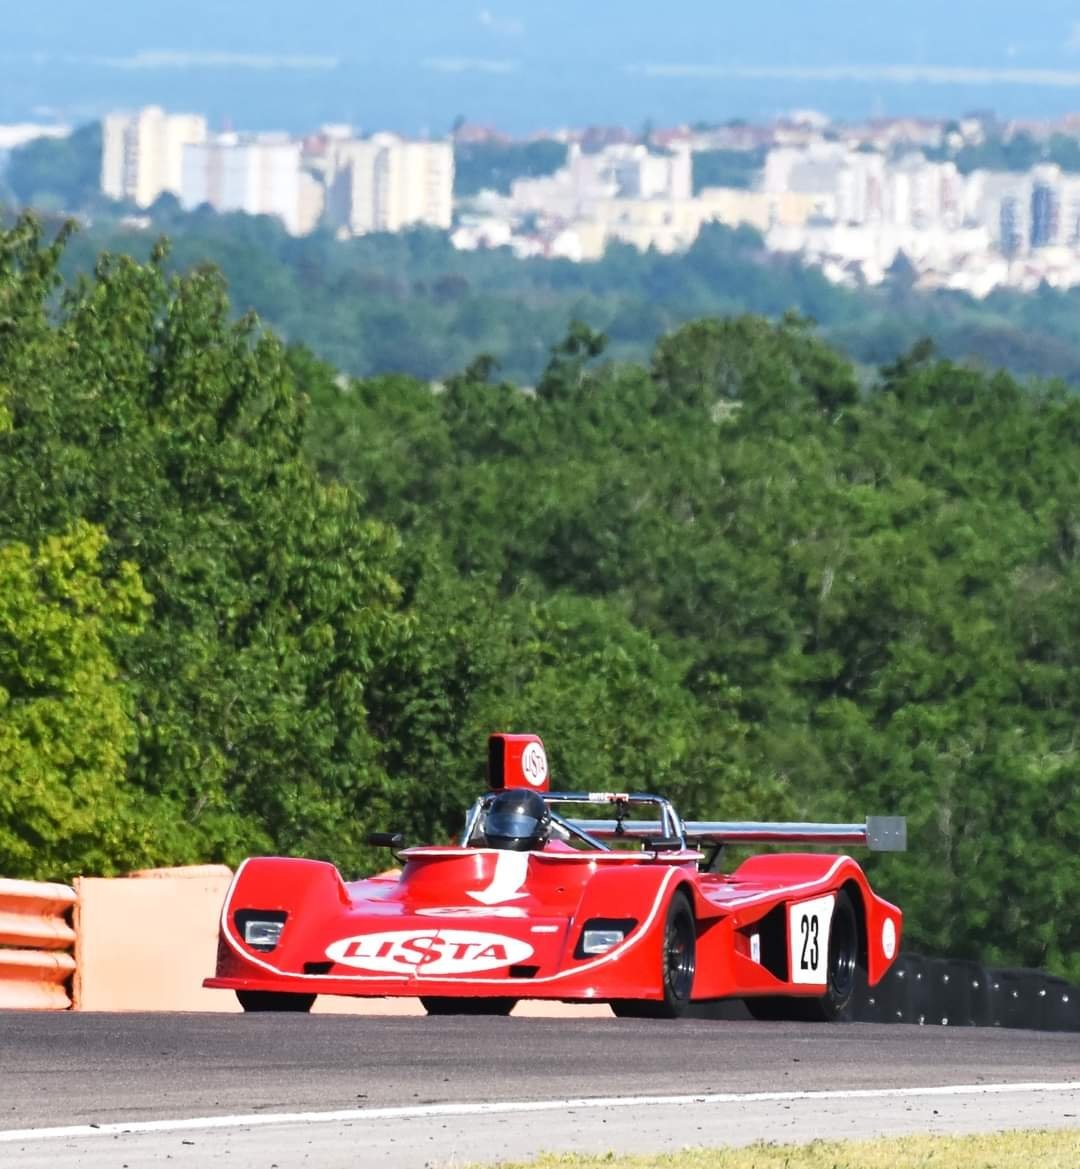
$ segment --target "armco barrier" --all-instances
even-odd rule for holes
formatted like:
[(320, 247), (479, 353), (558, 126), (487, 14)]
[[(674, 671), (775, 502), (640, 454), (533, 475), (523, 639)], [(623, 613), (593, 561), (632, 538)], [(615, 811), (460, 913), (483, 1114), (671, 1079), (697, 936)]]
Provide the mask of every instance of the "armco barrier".
[(75, 942), (76, 934), (67, 918), (77, 898), (73, 889), (59, 884), (0, 879), (0, 1009), (65, 1009), (71, 1006), (69, 986), (77, 964), (69, 951)]

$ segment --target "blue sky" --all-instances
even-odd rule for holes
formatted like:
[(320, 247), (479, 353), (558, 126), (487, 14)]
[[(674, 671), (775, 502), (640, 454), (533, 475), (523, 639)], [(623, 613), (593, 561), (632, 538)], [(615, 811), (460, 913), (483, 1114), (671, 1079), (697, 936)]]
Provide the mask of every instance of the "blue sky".
[(360, 126), (443, 133), (457, 113), (517, 132), (568, 124), (768, 117), (795, 106), (813, 106), (842, 117), (873, 113), (953, 114), (980, 107), (1031, 118), (1080, 109), (1080, 3), (1076, 0), (907, 0), (902, 5), (873, 0), (602, 0), (391, 0), (54, 0), (10, 5), (0, 46), (0, 121), (48, 109), (67, 119), (94, 118), (104, 109), (150, 101), (202, 109), (220, 122), (260, 128), (299, 129), (325, 120), (351, 120)]
[(1073, 0), (985, 0), (908, 0), (900, 5), (873, 0), (756, 0), (748, 4), (711, 0), (438, 0), (258, 0), (185, 0), (179, 3), (166, 0), (55, 0), (48, 4), (17, 4), (5, 16), (5, 49), (121, 56), (143, 50), (326, 54), (363, 58), (374, 52), (400, 58), (435, 55), (587, 61), (601, 57), (627, 63), (656, 61), (671, 64), (739, 63), (761, 65), (923, 64), (1040, 68), (1080, 66), (1080, 6)]

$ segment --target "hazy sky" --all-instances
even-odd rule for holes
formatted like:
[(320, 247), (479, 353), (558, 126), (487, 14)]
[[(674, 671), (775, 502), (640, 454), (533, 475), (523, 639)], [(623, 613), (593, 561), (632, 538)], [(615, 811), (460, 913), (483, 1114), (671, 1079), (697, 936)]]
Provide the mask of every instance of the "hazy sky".
[(1080, 109), (1080, 0), (750, 0), (736, 4), (721, 0), (134, 0), (0, 0), (0, 120), (48, 116), (75, 122), (99, 117), (105, 110), (149, 103), (202, 110), (218, 125), (299, 130), (327, 121), (348, 120), (361, 127), (445, 133), (456, 114), (518, 132), (570, 124), (763, 118), (810, 105), (840, 117), (899, 112), (949, 116), (972, 109), (994, 109), (1009, 116), (1041, 117)]
[(384, 0), (98, 0), (58, 0), (36, 4), (6, 0), (2, 52), (46, 51), (123, 57), (141, 50), (318, 54), (360, 58), (383, 55), (395, 58), (454, 57), (491, 61), (539, 60), (581, 62), (601, 58), (622, 63), (782, 65), (920, 64), (1026, 68), (1080, 68), (1080, 7), (1075, 0), (904, 0), (753, 0), (744, 4), (713, 0)]

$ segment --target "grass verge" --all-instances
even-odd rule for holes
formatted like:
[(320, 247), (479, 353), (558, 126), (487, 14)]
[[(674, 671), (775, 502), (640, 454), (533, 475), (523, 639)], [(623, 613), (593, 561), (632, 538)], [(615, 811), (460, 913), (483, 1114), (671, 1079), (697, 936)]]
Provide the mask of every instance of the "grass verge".
[(693, 1149), (667, 1154), (623, 1157), (615, 1156), (546, 1155), (526, 1163), (500, 1163), (500, 1169), (1078, 1169), (1080, 1165), (1080, 1130), (1025, 1131), (955, 1137), (925, 1135), (863, 1142), (816, 1142), (806, 1145), (757, 1144), (739, 1149)]

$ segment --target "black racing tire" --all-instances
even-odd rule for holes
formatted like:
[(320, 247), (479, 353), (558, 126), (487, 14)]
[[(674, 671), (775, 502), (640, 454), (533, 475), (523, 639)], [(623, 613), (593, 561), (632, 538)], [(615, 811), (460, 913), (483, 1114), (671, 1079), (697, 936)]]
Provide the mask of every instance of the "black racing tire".
[(744, 1000), (752, 1018), (762, 1021), (836, 1022), (845, 1017), (865, 973), (860, 962), (860, 919), (853, 900), (846, 888), (837, 892), (830, 925), (827, 989), (824, 995), (804, 998), (779, 996), (749, 997)]
[(316, 994), (250, 990), (236, 990), (236, 996), (244, 1012), (279, 1012), (302, 1013), (310, 1012), (316, 998)]
[(696, 940), (697, 928), (690, 898), (681, 889), (671, 897), (665, 921), (660, 982), (664, 998), (656, 1000), (622, 999), (612, 1000), (610, 1004), (613, 1013), (619, 1018), (677, 1018), (684, 1014), (690, 1005), (696, 967)]
[(432, 1016), (450, 1016), (454, 1015), (477, 1016), (505, 1016), (510, 1014), (517, 1000), (509, 997), (426, 997), (422, 996), (420, 1000), (428, 1014)]

